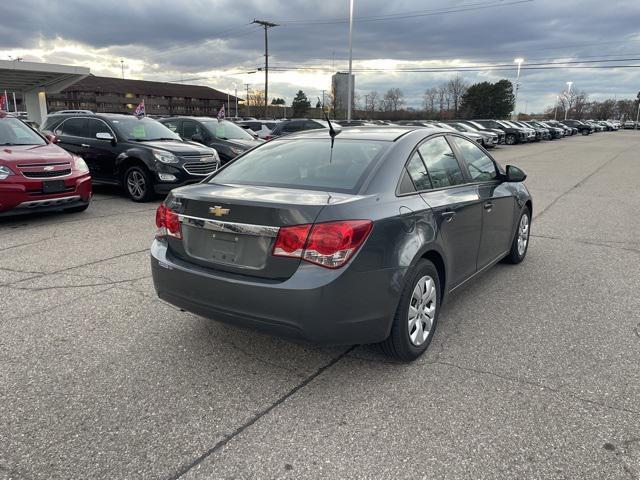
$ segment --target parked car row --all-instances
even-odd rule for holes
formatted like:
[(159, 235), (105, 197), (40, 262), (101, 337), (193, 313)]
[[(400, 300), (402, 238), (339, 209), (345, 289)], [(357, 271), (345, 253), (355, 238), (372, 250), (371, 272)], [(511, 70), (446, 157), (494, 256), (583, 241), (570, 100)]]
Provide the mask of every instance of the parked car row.
[[(329, 125), (324, 120), (312, 119), (264, 120), (247, 117), (230, 120), (205, 117), (166, 117), (157, 119), (118, 114), (98, 114), (85, 110), (70, 110), (50, 114), (39, 132), (17, 115), (0, 112), (0, 143), (7, 147), (0, 156), (0, 192), (7, 193), (0, 200), (0, 215), (51, 209), (74, 211), (86, 209), (91, 197), (91, 183), (120, 186), (133, 201), (144, 202), (181, 186), (199, 182), (230, 161), (267, 140), (301, 131), (327, 129)], [(425, 121), (333, 121), (335, 128), (353, 128), (371, 125), (421, 127), (458, 133), (488, 150), (502, 144), (510, 145), (535, 141), (552, 140), (579, 133), (586, 135), (599, 131), (613, 131), (623, 126), (612, 121), (552, 121), (518, 121), (479, 119), (477, 120)]]

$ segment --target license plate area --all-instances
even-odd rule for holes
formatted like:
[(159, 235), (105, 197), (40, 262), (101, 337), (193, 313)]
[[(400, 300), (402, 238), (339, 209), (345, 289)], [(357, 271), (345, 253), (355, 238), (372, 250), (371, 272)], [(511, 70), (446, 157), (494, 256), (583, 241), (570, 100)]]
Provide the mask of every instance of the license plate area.
[(255, 269), (264, 269), (272, 243), (272, 238), (234, 233), (213, 231), (209, 229), (191, 226), (182, 223), (183, 244), (187, 255), (204, 262), (215, 264), (222, 264), (232, 266)]
[(64, 180), (49, 180), (43, 182), (43, 186), (42, 190), (44, 194), (53, 193), (60, 193), (65, 191), (66, 187)]

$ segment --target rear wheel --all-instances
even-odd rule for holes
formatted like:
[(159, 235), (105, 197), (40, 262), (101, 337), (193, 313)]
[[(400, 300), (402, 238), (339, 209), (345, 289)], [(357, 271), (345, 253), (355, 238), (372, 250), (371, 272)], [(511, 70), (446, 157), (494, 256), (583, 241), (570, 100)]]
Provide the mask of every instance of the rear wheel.
[(147, 169), (141, 166), (135, 165), (126, 170), (124, 177), (124, 186), (129, 198), (136, 202), (146, 202), (151, 200), (154, 194), (151, 176)]
[(509, 134), (506, 136), (505, 143), (508, 145), (514, 145), (516, 142), (516, 138), (514, 134)]
[(433, 263), (427, 260), (421, 260), (410, 275), (404, 287), (389, 336), (381, 345), (383, 351), (388, 355), (394, 358), (405, 361), (411, 361), (419, 357), (426, 350), (434, 335), (440, 306), (440, 282), (438, 273)]
[(526, 255), (528, 247), (530, 235), (530, 224), (531, 222), (529, 209), (525, 207), (521, 215), (509, 254), (507, 255), (506, 260), (508, 263), (517, 264), (523, 261)]

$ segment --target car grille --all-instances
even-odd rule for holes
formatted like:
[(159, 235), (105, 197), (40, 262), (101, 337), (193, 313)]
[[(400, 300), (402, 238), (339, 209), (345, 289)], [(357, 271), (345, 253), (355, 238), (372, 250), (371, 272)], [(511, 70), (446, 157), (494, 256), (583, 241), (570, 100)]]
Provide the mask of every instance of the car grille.
[(22, 171), (23, 175), (28, 178), (50, 178), (66, 176), (71, 174), (71, 169), (64, 169), (62, 170), (52, 171), (30, 172)]
[(211, 161), (205, 161), (185, 163), (183, 166), (184, 170), (191, 175), (205, 176), (210, 174), (216, 171), (219, 166), (219, 162), (215, 160)]

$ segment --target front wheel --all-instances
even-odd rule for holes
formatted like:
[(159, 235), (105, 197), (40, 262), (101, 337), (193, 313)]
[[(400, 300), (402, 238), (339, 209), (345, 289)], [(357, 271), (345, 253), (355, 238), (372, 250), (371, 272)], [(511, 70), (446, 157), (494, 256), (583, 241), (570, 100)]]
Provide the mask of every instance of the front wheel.
[(383, 351), (389, 356), (404, 361), (412, 361), (424, 353), (431, 341), (434, 335), (440, 307), (440, 297), (441, 293), (439, 275), (433, 263), (423, 258), (416, 266), (412, 273), (408, 275), (394, 318), (390, 335), (381, 345)]
[(506, 136), (505, 143), (508, 145), (514, 145), (516, 142), (516, 138), (514, 134), (509, 134)]
[(530, 224), (531, 222), (529, 209), (525, 207), (521, 215), (515, 235), (511, 245), (511, 249), (506, 258), (507, 263), (517, 264), (522, 262), (526, 255), (529, 243), (530, 233)]
[(154, 194), (151, 176), (146, 168), (136, 165), (127, 169), (124, 175), (124, 185), (129, 198), (136, 202), (146, 202), (151, 200)]

